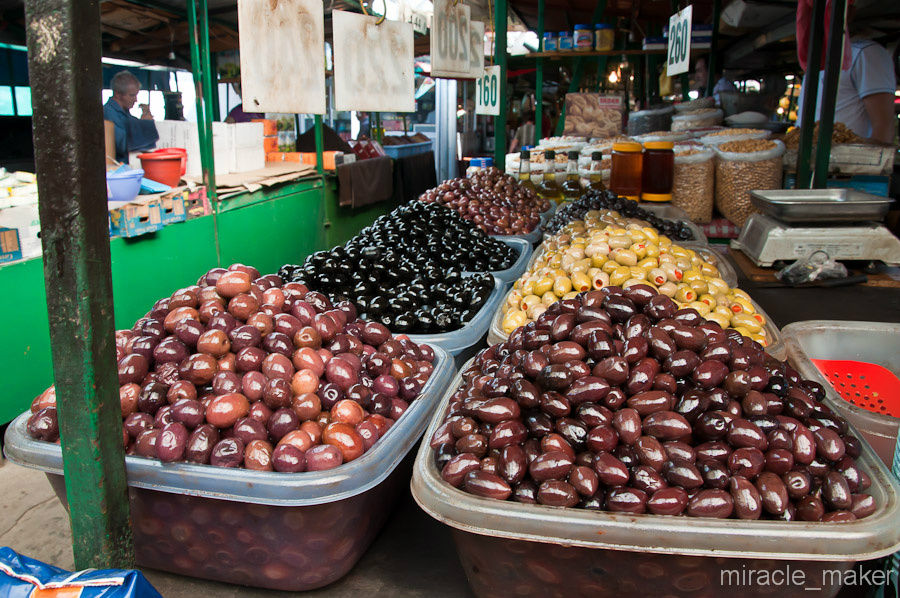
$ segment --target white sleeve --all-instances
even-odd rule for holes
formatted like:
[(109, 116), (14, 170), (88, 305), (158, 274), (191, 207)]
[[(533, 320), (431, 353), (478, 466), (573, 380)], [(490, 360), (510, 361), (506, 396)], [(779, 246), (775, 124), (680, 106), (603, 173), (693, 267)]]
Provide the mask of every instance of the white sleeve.
[(883, 47), (876, 43), (871, 43), (860, 50), (851, 68), (851, 79), (860, 99), (879, 93), (888, 93), (893, 94), (896, 90), (896, 80), (890, 55)]

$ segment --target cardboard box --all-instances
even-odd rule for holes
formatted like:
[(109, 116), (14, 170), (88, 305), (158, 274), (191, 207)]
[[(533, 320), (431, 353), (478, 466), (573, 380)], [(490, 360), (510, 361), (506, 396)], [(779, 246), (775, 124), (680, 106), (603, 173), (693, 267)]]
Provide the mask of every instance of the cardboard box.
[(179, 190), (176, 192), (164, 193), (160, 198), (160, 213), (162, 225), (166, 225), (185, 221), (187, 218), (185, 202), (185, 198), (186, 190)]
[[(220, 175), (262, 169), (265, 165), (265, 151), (263, 147), (263, 124), (258, 122), (242, 123), (229, 123), (213, 122), (213, 149), (216, 174)], [(197, 123), (184, 121), (156, 121), (157, 130), (160, 136), (157, 148), (176, 147), (184, 148), (187, 152), (186, 176), (198, 177), (202, 174), (201, 158)], [(140, 160), (133, 167), (140, 168)]]
[(157, 196), (140, 196), (132, 202), (124, 204), (110, 202), (109, 214), (110, 236), (133, 237), (158, 231), (163, 228), (161, 204), (162, 200)]
[(40, 235), (40, 223), (37, 203), (29, 205), (0, 209), (0, 264), (27, 259), (41, 255), (42, 249)]
[(273, 119), (252, 119), (251, 122), (257, 123), (261, 123), (263, 126), (263, 136), (272, 136), (277, 135), (277, 121)]
[(263, 144), (264, 150), (267, 154), (269, 153), (278, 152), (278, 136), (268, 136), (263, 138)]

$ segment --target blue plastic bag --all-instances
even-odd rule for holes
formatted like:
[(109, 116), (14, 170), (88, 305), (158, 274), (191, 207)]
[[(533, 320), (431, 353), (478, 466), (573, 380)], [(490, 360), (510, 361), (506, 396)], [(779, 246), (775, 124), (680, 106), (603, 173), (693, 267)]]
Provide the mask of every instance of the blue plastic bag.
[(132, 570), (87, 570), (73, 573), (19, 554), (7, 547), (0, 547), (0, 596), (7, 598), (161, 598), (161, 596), (146, 579), (140, 571)]

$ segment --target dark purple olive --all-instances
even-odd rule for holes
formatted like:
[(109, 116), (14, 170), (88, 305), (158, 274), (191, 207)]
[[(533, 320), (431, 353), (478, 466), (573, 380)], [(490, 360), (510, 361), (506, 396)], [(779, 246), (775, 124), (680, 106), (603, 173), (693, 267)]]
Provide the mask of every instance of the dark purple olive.
[(190, 429), (194, 429), (204, 423), (205, 417), (205, 408), (200, 401), (186, 398), (180, 399), (173, 404), (171, 408), (171, 417), (173, 421), (180, 423)]
[(59, 428), (57, 415), (57, 411), (55, 407), (44, 407), (30, 416), (26, 424), (26, 432), (33, 438), (49, 442), (56, 442), (59, 438)]
[(210, 424), (201, 424), (193, 431), (188, 439), (184, 457), (185, 461), (202, 464), (209, 464), (212, 451), (214, 446), (219, 440), (219, 434), (216, 428)]
[(611, 489), (607, 495), (606, 502), (606, 509), (612, 512), (622, 512), (638, 514), (646, 512), (648, 499), (646, 494), (638, 489), (621, 486)]
[(734, 476), (730, 479), (729, 486), (729, 490), (733, 499), (734, 509), (734, 514), (740, 519), (754, 520), (759, 519), (762, 514), (763, 505), (759, 492), (756, 487), (746, 478), (742, 476)]
[(734, 507), (732, 496), (724, 490), (714, 489), (703, 489), (692, 496), (689, 500), (685, 511), (688, 516), (697, 517), (722, 518), (727, 518), (732, 514)]
[(551, 480), (541, 483), (537, 492), (537, 502), (542, 505), (561, 507), (572, 507), (579, 503), (579, 496), (574, 486), (565, 481), (555, 480)]
[(306, 458), (305, 453), (295, 446), (286, 443), (276, 446), (272, 454), (272, 465), (275, 471), (285, 473), (296, 473), (306, 471)]
[(143, 412), (153, 415), (162, 407), (167, 404), (167, 396), (168, 388), (166, 385), (156, 382), (150, 382), (143, 387), (138, 398), (138, 409)]
[(469, 472), (466, 476), (463, 483), (466, 491), (477, 496), (502, 500), (506, 500), (512, 492), (511, 487), (501, 478), (497, 475), (478, 470)]
[(162, 427), (158, 435), (156, 445), (156, 455), (162, 462), (172, 462), (181, 461), (184, 457), (189, 436), (187, 429), (181, 422), (173, 422)]
[(245, 417), (238, 420), (233, 427), (233, 436), (239, 439), (245, 446), (255, 440), (267, 440), (267, 432), (265, 424), (249, 417)]
[(236, 468), (242, 464), (244, 455), (244, 443), (238, 438), (232, 437), (223, 439), (216, 443), (213, 448), (210, 457), (210, 464), (214, 466)]
[(135, 353), (130, 353), (118, 361), (118, 378), (120, 386), (131, 383), (139, 384), (143, 381), (149, 370), (148, 361), (143, 355)]
[(290, 432), (299, 428), (300, 420), (294, 411), (288, 408), (281, 408), (274, 412), (270, 417), (267, 423), (267, 428), (269, 436), (276, 442)]
[(688, 499), (688, 494), (684, 489), (677, 487), (666, 487), (658, 490), (652, 494), (646, 505), (648, 511), (653, 514), (658, 515), (679, 515), (683, 512), (687, 505)]

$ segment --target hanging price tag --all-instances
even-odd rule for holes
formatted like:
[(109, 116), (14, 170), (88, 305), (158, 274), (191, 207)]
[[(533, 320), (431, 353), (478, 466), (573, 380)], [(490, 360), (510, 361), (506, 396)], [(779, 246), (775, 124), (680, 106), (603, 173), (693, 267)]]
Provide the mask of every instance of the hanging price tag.
[(415, 112), (414, 81), (414, 32), (411, 24), (388, 20), (376, 25), (377, 18), (343, 11), (334, 11), (332, 15), (334, 48), (335, 108), (340, 111), (355, 110), (382, 112)]
[[(326, 110), (324, 17), (323, 3), (319, 0), (283, 0), (279, 2), (259, 2), (255, 0), (241, 0), (238, 4), (239, 19), (241, 75), (243, 108), (248, 112), (272, 112), (324, 114)], [(293, 58), (303, 56), (302, 64)]]
[(454, 6), (452, 0), (435, 0), (434, 5), (434, 12), (432, 25), (431, 44), (432, 77), (451, 78), (466, 78), (471, 76), (469, 72), (470, 64), (470, 7), (461, 3)]
[(671, 16), (669, 21), (667, 55), (667, 75), (672, 76), (677, 74), (686, 73), (689, 69), (692, 20), (692, 5), (688, 5), (685, 9)]
[(477, 80), (476, 87), (476, 114), (485, 115), (499, 115), (500, 79), (501, 71), (500, 66), (495, 65), (484, 69), (484, 74)]

